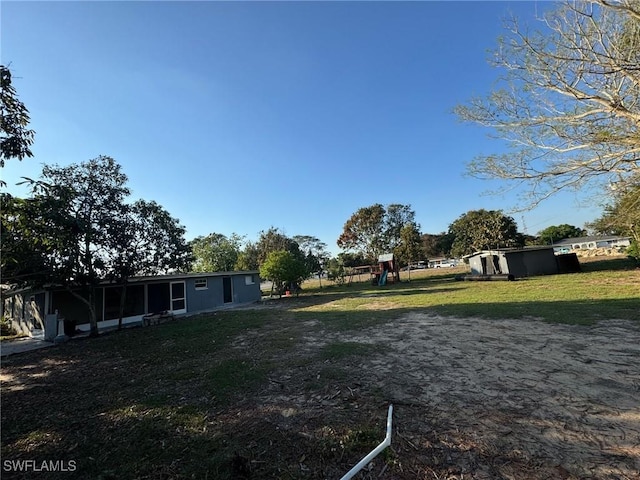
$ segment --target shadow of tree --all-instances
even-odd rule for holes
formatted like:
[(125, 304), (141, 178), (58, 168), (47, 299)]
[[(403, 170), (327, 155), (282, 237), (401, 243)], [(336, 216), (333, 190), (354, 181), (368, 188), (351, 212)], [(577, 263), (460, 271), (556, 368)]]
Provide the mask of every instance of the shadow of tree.
[[(450, 396), (446, 405), (424, 393), (434, 386), (422, 383), (387, 357), (394, 346), (371, 337), (382, 324), (401, 341), (406, 316), (422, 312), (430, 320), (419, 329), (405, 332), (408, 339), (428, 333), (429, 325), (454, 321), (440, 315), (476, 310), (477, 317), (464, 319), (458, 334), (480, 320), (485, 327), (496, 321), (502, 332), (515, 325), (499, 323), (501, 303), (448, 305), (426, 308), (391, 308), (380, 310), (310, 310), (344, 298), (344, 293), (321, 293), (278, 301), (277, 308), (219, 312), (148, 328), (118, 332), (95, 339), (85, 339), (3, 360), (1, 373), (11, 379), (2, 383), (2, 459), (73, 460), (78, 464), (75, 472), (49, 472), (46, 478), (222, 478), (338, 478), (383, 438), (386, 405), (396, 404), (393, 447), (377, 459), (368, 475), (402, 479), (427, 477), (460, 478), (475, 473), (490, 478), (570, 478), (572, 474), (557, 457), (543, 458), (525, 442), (508, 441), (510, 422), (536, 423), (535, 411), (514, 409), (507, 403), (486, 403), (473, 412)], [(549, 303), (542, 301), (522, 302), (521, 322), (543, 310), (559, 310), (582, 315), (587, 307), (614, 313), (638, 311), (632, 300), (613, 300)], [(377, 296), (431, 294), (455, 288), (445, 281), (406, 286), (374, 292)], [(392, 369), (395, 380), (387, 387), (371, 376), (372, 364)], [(562, 431), (565, 418), (550, 418), (544, 427), (550, 432)], [(33, 478), (33, 472), (3, 471), (3, 478)], [(635, 456), (618, 452), (616, 462), (634, 467)], [(447, 368), (465, 368), (464, 357), (452, 356)], [(418, 350), (395, 352), (411, 365)], [(353, 349), (353, 342), (369, 341), (380, 348)], [(437, 373), (439, 366), (434, 362), (414, 365)], [(551, 392), (543, 398), (550, 404), (560, 401)], [(472, 345), (478, 349), (487, 338), (477, 337)], [(559, 345), (569, 351), (578, 351), (570, 342)], [(585, 332), (585, 327), (555, 326)], [(487, 350), (498, 356), (504, 352)]]

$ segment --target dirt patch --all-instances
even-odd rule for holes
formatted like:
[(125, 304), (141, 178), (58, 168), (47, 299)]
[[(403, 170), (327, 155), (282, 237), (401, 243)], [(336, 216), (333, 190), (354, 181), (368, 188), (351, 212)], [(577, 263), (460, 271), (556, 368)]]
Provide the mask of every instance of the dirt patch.
[[(70, 343), (55, 348), (2, 359), (2, 459), (77, 459), (78, 470), (46, 478), (228, 479), (339, 478), (383, 439), (388, 403), (394, 404), (392, 444), (357, 479), (529, 480), (640, 479), (640, 323), (608, 320), (589, 327), (550, 324), (531, 318), (516, 320), (457, 319), (414, 312), (391, 320), (396, 311), (363, 310), (332, 315), (330, 309), (311, 310), (303, 300), (286, 302), (305, 309), (262, 307), (244, 316), (222, 314)], [(22, 480), (34, 477), (28, 472), (10, 472)]]
[[(347, 359), (349, 374), (348, 382), (337, 381), (327, 386), (325, 396), (316, 394), (311, 399), (299, 392), (292, 396), (281, 393), (270, 400), (299, 412), (314, 405), (328, 413), (334, 408), (343, 408), (345, 401), (354, 402), (358, 391), (382, 391), (381, 397), (396, 406), (394, 447), (410, 475), (393, 475), (389, 470), (383, 478), (413, 478), (417, 474), (445, 478), (558, 478), (639, 479), (640, 468), (640, 328), (631, 322), (610, 320), (589, 327), (548, 324), (541, 321), (465, 319), (445, 318), (413, 313), (388, 324), (352, 334), (316, 332), (305, 337), (309, 349), (329, 341), (359, 342), (384, 346), (384, 354)], [(361, 408), (375, 409), (365, 398), (358, 398)], [(296, 417), (287, 416), (287, 428), (296, 428), (290, 424)]]

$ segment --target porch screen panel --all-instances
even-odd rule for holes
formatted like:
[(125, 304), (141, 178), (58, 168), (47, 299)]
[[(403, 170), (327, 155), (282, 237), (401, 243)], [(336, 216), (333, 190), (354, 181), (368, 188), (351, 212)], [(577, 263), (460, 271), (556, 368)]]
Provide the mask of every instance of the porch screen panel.
[[(125, 300), (123, 314), (124, 318), (144, 314), (144, 287), (141, 285), (129, 285), (126, 290)], [(105, 319), (114, 319), (119, 318), (121, 295), (122, 290), (121, 287), (107, 287), (105, 290)]]
[(170, 310), (170, 285), (167, 281), (166, 283), (149, 284), (147, 287), (148, 295), (148, 313), (158, 313), (164, 311)]

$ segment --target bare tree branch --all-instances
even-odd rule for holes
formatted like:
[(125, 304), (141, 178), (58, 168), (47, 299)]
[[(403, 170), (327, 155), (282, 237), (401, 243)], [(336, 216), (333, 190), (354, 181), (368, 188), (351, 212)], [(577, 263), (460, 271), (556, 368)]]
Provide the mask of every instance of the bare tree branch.
[(455, 111), (461, 119), (492, 128), (493, 136), (506, 141), (511, 148), (508, 154), (481, 156), (472, 161), (468, 168), (469, 174), (480, 178), (508, 180), (527, 188), (523, 207), (533, 207), (563, 189), (580, 189), (589, 184), (620, 182), (631, 177), (640, 170), (640, 3), (636, 0), (588, 0), (568, 2), (544, 16), (541, 31), (530, 32), (515, 19), (507, 21), (508, 38), (501, 40), (492, 60), (493, 65), (505, 71), (498, 88), (485, 98), (474, 98), (466, 105), (458, 106)]

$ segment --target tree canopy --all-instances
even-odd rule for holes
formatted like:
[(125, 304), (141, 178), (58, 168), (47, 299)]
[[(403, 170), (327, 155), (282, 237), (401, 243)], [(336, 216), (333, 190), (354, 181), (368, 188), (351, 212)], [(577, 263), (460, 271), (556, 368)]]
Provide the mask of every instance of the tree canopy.
[(632, 238), (634, 243), (634, 256), (640, 260), (640, 217), (640, 174), (630, 181), (621, 189), (615, 191), (613, 195), (613, 202), (605, 207), (603, 215), (587, 226), (599, 234), (629, 236)]
[(457, 257), (467, 255), (481, 250), (510, 247), (521, 247), (524, 243), (522, 235), (518, 233), (516, 221), (512, 217), (504, 215), (501, 211), (479, 209), (468, 212), (462, 215), (449, 226), (449, 234), (454, 238), (451, 253)]
[(281, 296), (287, 285), (298, 284), (306, 277), (307, 273), (304, 263), (298, 258), (290, 252), (282, 250), (270, 252), (260, 268), (260, 276), (265, 279), (272, 281), (273, 286)]
[(259, 252), (256, 243), (247, 241), (244, 247), (238, 254), (236, 265), (236, 270), (244, 271), (257, 270), (259, 269), (259, 263), (258, 258)]
[(269, 253), (276, 251), (288, 251), (301, 261), (304, 255), (303, 255), (297, 242), (283, 233), (277, 228), (271, 226), (268, 230), (260, 232), (258, 240), (256, 244), (257, 254), (257, 259), (260, 266), (266, 261)]
[(498, 88), (485, 98), (476, 98), (455, 110), (461, 119), (492, 128), (496, 136), (506, 141), (511, 148), (504, 153), (478, 157), (469, 164), (469, 173), (480, 178), (508, 180), (525, 187), (523, 206), (529, 208), (561, 190), (569, 188), (580, 189), (589, 184), (623, 183), (636, 174), (640, 167), (640, 36), (640, 5), (636, 0), (564, 2), (541, 19), (542, 29), (534, 32), (514, 19), (507, 22), (508, 35), (501, 39), (492, 59), (493, 65), (504, 70)]
[(196, 237), (190, 244), (195, 258), (191, 269), (195, 272), (215, 272), (232, 271), (236, 268), (240, 254), (243, 239), (241, 236), (234, 233), (228, 237), (219, 233), (212, 233), (208, 235)]
[(323, 270), (327, 264), (330, 256), (327, 250), (327, 244), (316, 237), (307, 235), (296, 235), (292, 238), (299, 246), (300, 250), (304, 256), (304, 263), (308, 278), (315, 273), (317, 273), (320, 285), (322, 288), (322, 278)]
[(578, 238), (586, 235), (588, 231), (568, 224), (560, 224), (562, 225), (549, 226), (538, 233), (538, 243), (546, 245), (568, 238)]
[(370, 206), (358, 209), (347, 221), (344, 225), (343, 230), (337, 241), (337, 245), (346, 250), (362, 254), (369, 261), (375, 261), (380, 254), (392, 252), (401, 244), (401, 229), (410, 224), (414, 225), (416, 229), (420, 228), (415, 222), (415, 214), (410, 205), (390, 204), (386, 208), (380, 204), (375, 204)]
[(421, 237), (425, 254), (428, 258), (439, 257), (446, 257), (450, 256), (453, 240), (452, 236), (447, 232), (443, 232), (439, 234), (422, 234)]
[(13, 158), (20, 160), (26, 157), (32, 157), (31, 146), (34, 140), (35, 132), (28, 128), (30, 120), (29, 112), (24, 103), (19, 100), (16, 90), (12, 83), (12, 74), (8, 67), (4, 65), (0, 65), (0, 167), (4, 167), (5, 160)]
[(94, 298), (95, 288), (101, 281), (109, 280), (121, 283), (132, 275), (164, 273), (181, 270), (189, 261), (190, 253), (184, 238), (184, 228), (161, 207), (154, 202), (138, 201), (131, 205), (125, 202), (129, 194), (126, 175), (111, 157), (101, 156), (88, 161), (63, 167), (57, 166), (45, 166), (40, 180), (32, 182), (32, 196), (22, 200), (4, 193), (3, 198), (8, 208), (2, 212), (2, 232), (3, 242), (2, 273), (3, 281), (25, 286), (57, 285), (66, 289), (87, 306), (92, 334), (97, 335), (97, 321)]
[(415, 224), (416, 223), (407, 223), (400, 231), (400, 243), (395, 247), (394, 251), (401, 265), (408, 265), (415, 261), (424, 260), (425, 255), (422, 241), (420, 233)]

